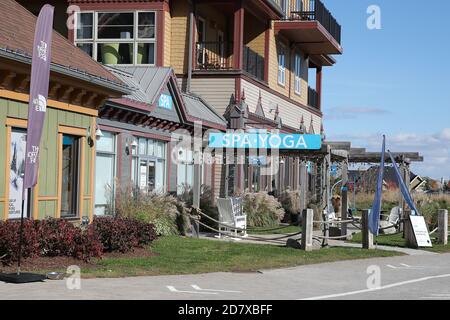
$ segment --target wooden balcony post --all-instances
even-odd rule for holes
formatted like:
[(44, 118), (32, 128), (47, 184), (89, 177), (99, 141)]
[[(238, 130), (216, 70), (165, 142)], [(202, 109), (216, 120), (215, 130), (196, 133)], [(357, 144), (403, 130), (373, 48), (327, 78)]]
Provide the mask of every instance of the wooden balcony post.
[(317, 107), (320, 111), (321, 110), (321, 106), (322, 88), (322, 67), (318, 67), (316, 70), (316, 82), (317, 100)]
[(243, 66), (243, 44), (244, 22), (244, 10), (242, 0), (236, 1), (236, 8), (234, 14), (234, 21), (233, 54), (233, 59), (234, 69), (241, 70)]

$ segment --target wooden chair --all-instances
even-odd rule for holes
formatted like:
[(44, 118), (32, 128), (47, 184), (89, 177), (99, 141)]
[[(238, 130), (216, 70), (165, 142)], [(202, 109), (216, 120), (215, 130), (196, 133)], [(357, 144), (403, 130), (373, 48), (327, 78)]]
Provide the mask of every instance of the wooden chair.
[(242, 229), (246, 229), (247, 225), (247, 217), (243, 210), (243, 205), (242, 198), (218, 198), (217, 203), (219, 215), (219, 220), (221, 224), (219, 226), (219, 239), (221, 236), (221, 231), (224, 230), (225, 231), (234, 230), (235, 235), (238, 235), (238, 232), (243, 233), (243, 236), (247, 236), (246, 231), (238, 230), (236, 228)]

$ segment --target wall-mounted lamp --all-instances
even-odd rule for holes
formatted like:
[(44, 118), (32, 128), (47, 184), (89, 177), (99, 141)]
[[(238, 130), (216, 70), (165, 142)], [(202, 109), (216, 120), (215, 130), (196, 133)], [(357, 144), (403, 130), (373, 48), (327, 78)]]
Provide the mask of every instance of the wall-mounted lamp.
[(96, 127), (98, 128), (96, 128), (95, 137), (97, 141), (101, 139), (104, 136), (100, 128)]
[[(93, 141), (91, 133), (91, 128), (90, 126), (87, 130), (87, 141), (89, 146), (92, 147), (93, 147), (94, 143), (94, 139)], [(99, 140), (104, 136), (100, 128), (96, 127), (95, 136), (95, 140), (97, 141)]]

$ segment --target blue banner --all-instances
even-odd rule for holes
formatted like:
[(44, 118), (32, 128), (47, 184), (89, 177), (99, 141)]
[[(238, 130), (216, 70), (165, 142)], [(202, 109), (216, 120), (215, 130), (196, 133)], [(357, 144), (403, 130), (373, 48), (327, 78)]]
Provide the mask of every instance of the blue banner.
[(406, 184), (402, 177), (399, 169), (394, 158), (389, 150), (388, 151), (389, 155), (392, 161), (394, 170), (398, 181), (401, 192), (403, 196), (403, 197), (410, 208), (410, 209), (415, 211), (415, 215), (420, 215), (420, 214), (415, 205), (411, 195), (409, 191), (409, 189)]
[(210, 133), (208, 146), (211, 148), (229, 148), (252, 149), (275, 149), (298, 150), (320, 150), (322, 145), (322, 139), (321, 135), (317, 135), (309, 134), (305, 135), (299, 134), (281, 134), (259, 133)]
[(370, 231), (373, 235), (378, 236), (379, 232), (379, 226), (381, 210), (382, 192), (383, 183), (384, 177), (385, 153), (385, 137), (383, 134), (383, 139), (381, 157), (380, 165), (378, 174), (378, 178), (375, 195), (374, 201), (369, 216), (369, 227), (368, 225)]

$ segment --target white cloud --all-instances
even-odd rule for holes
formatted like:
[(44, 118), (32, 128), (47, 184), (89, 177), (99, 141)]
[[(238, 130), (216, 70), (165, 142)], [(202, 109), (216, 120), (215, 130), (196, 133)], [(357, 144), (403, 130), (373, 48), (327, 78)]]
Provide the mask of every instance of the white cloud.
[[(412, 170), (417, 174), (424, 176), (429, 176), (438, 179), (442, 177), (446, 179), (450, 179), (450, 128), (445, 128), (439, 132), (432, 134), (426, 134), (420, 135), (413, 133), (403, 133), (386, 137), (386, 147), (392, 151), (402, 152), (419, 152), (424, 158), (424, 163), (412, 163)], [(379, 151), (381, 148), (382, 134), (367, 133), (365, 134), (335, 135), (327, 135), (329, 140), (348, 141), (352, 141), (352, 147), (365, 147), (369, 151)]]

